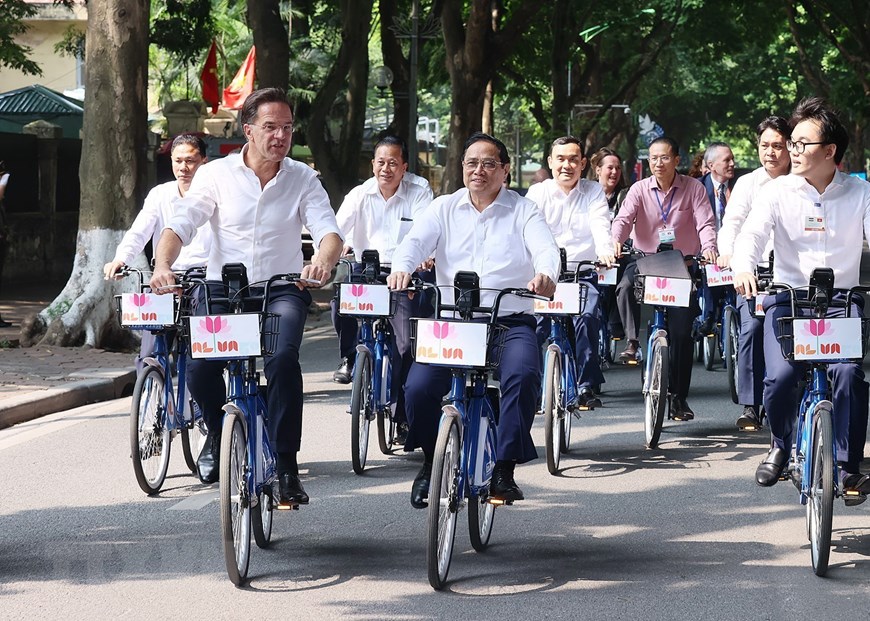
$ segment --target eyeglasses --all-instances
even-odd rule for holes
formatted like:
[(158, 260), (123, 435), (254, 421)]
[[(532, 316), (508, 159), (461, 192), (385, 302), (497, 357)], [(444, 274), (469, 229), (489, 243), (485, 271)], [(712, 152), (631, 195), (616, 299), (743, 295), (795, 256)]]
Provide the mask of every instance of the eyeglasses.
[(491, 159), (485, 159), (481, 160), (475, 159), (463, 160), (463, 165), (465, 170), (472, 171), (476, 170), (481, 165), (485, 171), (491, 172), (503, 164), (499, 160)]
[(788, 150), (797, 154), (803, 154), (807, 146), (816, 145), (826, 145), (831, 143), (827, 141), (809, 142), (800, 141), (796, 141), (786, 140), (786, 146)]
[(675, 157), (672, 155), (653, 155), (649, 160), (649, 164), (657, 164), (660, 162), (663, 164), (668, 164)]
[(247, 124), (262, 129), (265, 133), (274, 135), (281, 131), (285, 134), (289, 134), (292, 133), (293, 127), (293, 123), (282, 125), (277, 125), (270, 123), (266, 123), (261, 125), (250, 123)]

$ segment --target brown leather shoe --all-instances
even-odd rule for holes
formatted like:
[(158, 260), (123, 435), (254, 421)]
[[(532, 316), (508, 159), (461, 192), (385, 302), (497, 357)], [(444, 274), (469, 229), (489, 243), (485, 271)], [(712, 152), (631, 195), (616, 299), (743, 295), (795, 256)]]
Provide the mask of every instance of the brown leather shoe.
[(617, 362), (621, 364), (629, 364), (636, 363), (639, 346), (639, 342), (636, 340), (629, 340), (624, 350), (619, 355), (617, 358)]

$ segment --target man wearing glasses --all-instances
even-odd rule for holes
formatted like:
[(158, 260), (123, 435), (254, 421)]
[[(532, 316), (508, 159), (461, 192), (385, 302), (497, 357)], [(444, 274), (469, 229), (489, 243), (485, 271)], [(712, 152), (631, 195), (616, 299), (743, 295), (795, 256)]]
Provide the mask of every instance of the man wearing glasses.
[[(611, 234), (613, 239), (615, 256), (620, 257), (622, 244), (631, 236), (635, 248), (648, 254), (657, 252), (660, 244), (669, 244), (687, 256), (693, 256), (701, 252), (707, 260), (713, 262), (717, 258), (715, 218), (703, 185), (696, 179), (677, 173), (679, 146), (672, 138), (664, 136), (653, 141), (649, 147), (649, 161), (652, 177), (639, 181), (632, 185), (612, 225)], [(670, 307), (668, 311), (668, 332), (670, 339), (670, 419), (681, 421), (693, 420), (694, 414), (687, 402), (692, 372), (693, 356), (692, 319), (700, 312), (693, 301), (693, 307), (686, 308)], [(624, 363), (636, 358), (639, 347), (638, 325), (640, 318), (640, 309), (634, 295), (634, 284), (637, 274), (637, 265), (632, 261), (626, 268), (623, 277), (617, 286), (617, 303), (626, 333), (627, 346), (618, 359)]]
[[(786, 143), (791, 159), (791, 174), (778, 177), (766, 184), (754, 202), (744, 225), (735, 241), (731, 265), (735, 275), (735, 289), (748, 297), (756, 295), (757, 285), (753, 272), (771, 235), (774, 240), (774, 281), (794, 287), (807, 287), (812, 271), (819, 266), (834, 269), (834, 301), (846, 302), (847, 289), (858, 285), (864, 239), (870, 239), (870, 184), (837, 170), (848, 145), (848, 134), (832, 109), (821, 98), (810, 98), (801, 102), (791, 116), (791, 139)], [(763, 400), (771, 431), (771, 449), (756, 470), (756, 482), (762, 486), (772, 486), (777, 482), (789, 459), (797, 408), (797, 383), (804, 376), (805, 364), (783, 359), (777, 337), (779, 327), (778, 318), (791, 315), (788, 293), (764, 301), (764, 356), (766, 367)], [(860, 362), (832, 364), (827, 368), (832, 380), (836, 450), (843, 491), (856, 491), (860, 495), (846, 504), (860, 504), (870, 492), (870, 477), (859, 472), (866, 436), (868, 416), (868, 386)], [(862, 315), (863, 299), (857, 296), (850, 301), (858, 315)], [(843, 315), (843, 307), (829, 309), (828, 316)]]
[[(395, 251), (388, 283), (394, 290), (408, 288), (412, 273), (423, 260), (434, 256), (437, 285), (453, 285), (455, 275), (460, 270), (477, 272), (482, 289), (527, 288), (543, 296), (552, 296), (560, 267), (558, 248), (543, 216), (535, 203), (502, 186), (510, 167), (506, 145), (489, 135), (476, 133), (466, 143), (463, 156), (463, 176), (465, 188), (438, 198), (417, 219), (411, 230)], [(490, 496), (507, 501), (523, 500), (524, 495), (514, 480), (514, 466), (538, 457), (530, 432), (540, 396), (540, 351), (537, 343), (532, 300), (509, 296), (500, 303), (499, 322), (508, 328), (497, 374), (500, 378), (501, 395), (496, 462), (490, 485)], [(414, 508), (426, 508), (442, 399), (449, 390), (451, 375), (450, 368), (413, 363), (405, 387), (406, 411), (410, 427), (405, 449), (423, 448), (424, 464), (412, 485), (411, 503)], [(480, 304), (487, 307), (494, 302), (495, 292), (481, 291)], [(453, 303), (448, 290), (441, 290), (446, 302)]]
[[(312, 168), (287, 157), (291, 146), (293, 115), (284, 90), (267, 87), (253, 92), (245, 101), (239, 115), (247, 141), (241, 152), (201, 166), (186, 196), (179, 201), (177, 212), (164, 229), (155, 253), (155, 270), (150, 283), (154, 290), (176, 283), (170, 267), (184, 244), (190, 243), (198, 227), (209, 221), (213, 236), (209, 255), (207, 279), (220, 292), (222, 266), (228, 263), (244, 263), (251, 285), (283, 273), (299, 273), (311, 283), (275, 286), (270, 293), (269, 310), (279, 315), (278, 341), (274, 355), (266, 356), (264, 370), (268, 382), (268, 435), (276, 452), (279, 481), (278, 504), (308, 504), (309, 498), (299, 481), (296, 454), (301, 446), (303, 377), (298, 358), (303, 329), (311, 298), (305, 286), (321, 286), (329, 277), (342, 249), (342, 241), (328, 197)], [(226, 401), (222, 361), (192, 360), (189, 369), (189, 385), (192, 396), (201, 405), (209, 436), (198, 460), (198, 473), (204, 484), (218, 481), (222, 407)], [(318, 256), (303, 268), (302, 227), (306, 227), (319, 246)], [(204, 314), (204, 303), (197, 307)]]

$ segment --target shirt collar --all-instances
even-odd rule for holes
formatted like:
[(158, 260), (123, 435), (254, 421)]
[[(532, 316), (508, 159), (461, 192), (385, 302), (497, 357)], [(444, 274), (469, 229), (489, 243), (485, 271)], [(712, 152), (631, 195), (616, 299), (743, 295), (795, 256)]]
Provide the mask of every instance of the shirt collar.
[[(683, 187), (684, 183), (684, 178), (685, 176), (677, 172), (671, 185), (671, 189)], [(652, 190), (658, 190), (659, 188), (656, 178), (652, 176), (645, 179), (648, 188)]]
[[(515, 193), (509, 191), (503, 186), (494, 200), (484, 211), (490, 207), (497, 205), (499, 205), (510, 208), (514, 207), (516, 203), (516, 197)], [(470, 194), (466, 187), (459, 191), (464, 193), (463, 194), (457, 203), (457, 205), (467, 205), (476, 210), (470, 198)]]
[[(379, 197), (386, 202), (390, 199), (384, 198), (380, 191), (376, 177), (371, 177), (363, 183), (363, 190), (366, 194)], [(400, 182), (396, 191), (392, 198), (397, 197), (401, 199), (405, 199), (407, 194), (407, 189), (405, 184), (400, 181)]]

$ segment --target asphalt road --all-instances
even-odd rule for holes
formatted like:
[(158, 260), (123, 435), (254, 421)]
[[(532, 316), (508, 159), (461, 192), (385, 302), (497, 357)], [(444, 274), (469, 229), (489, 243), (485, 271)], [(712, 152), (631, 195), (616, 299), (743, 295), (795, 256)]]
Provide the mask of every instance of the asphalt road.
[(420, 466), (420, 455), (382, 457), (372, 439), (369, 466), (362, 477), (351, 472), (349, 448), (348, 388), (330, 382), (337, 353), (333, 338), (316, 330), (303, 343), (307, 395), (302, 469), (312, 503), (298, 512), (277, 512), (271, 550), (252, 549), (249, 586), (237, 590), (226, 577), (220, 543), (217, 486), (203, 486), (186, 471), (178, 442), (161, 495), (148, 499), (135, 484), (127, 447), (128, 398), (69, 411), (0, 431), (0, 618), (134, 619), (149, 618), (231, 619), (281, 617), (358, 620), (455, 618), (558, 619), (713, 619), (870, 618), (870, 503), (853, 509), (836, 504), (831, 569), (823, 580), (812, 574), (803, 510), (790, 483), (763, 490), (753, 483), (753, 472), (767, 445), (767, 434), (739, 434), (733, 425), (739, 410), (728, 400), (725, 373), (696, 366), (690, 402), (698, 417), (690, 423), (666, 423), (660, 450), (644, 450), (638, 371), (621, 367), (607, 372), (605, 406), (575, 424), (572, 452), (563, 458), (563, 476), (549, 476), (543, 460), (543, 421), (536, 421), (534, 435), (542, 458), (516, 470), (528, 500), (497, 510), (491, 546), (483, 555), (472, 551), (462, 513), (447, 590), (435, 593), (428, 585), (425, 566), (425, 511), (412, 510), (408, 501), (410, 483)]

